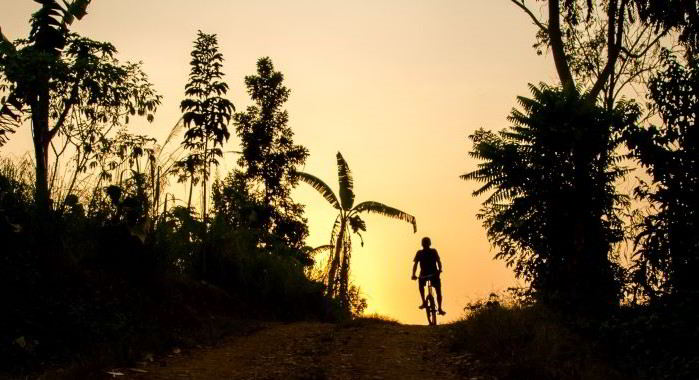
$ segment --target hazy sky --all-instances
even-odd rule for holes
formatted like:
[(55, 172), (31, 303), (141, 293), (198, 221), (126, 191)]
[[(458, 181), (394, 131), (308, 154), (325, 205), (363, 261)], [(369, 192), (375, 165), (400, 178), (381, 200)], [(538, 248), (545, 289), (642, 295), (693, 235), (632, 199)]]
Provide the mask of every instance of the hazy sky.
[[(408, 323), (425, 323), (424, 314), (417, 309), (419, 299), (416, 283), (409, 278), (413, 257), (423, 236), (430, 236), (444, 263), (443, 283), (447, 320), (458, 319), (466, 302), (516, 283), (504, 263), (492, 260), (493, 252), (475, 215), (482, 200), (470, 197), (477, 184), (461, 181), (458, 176), (475, 168), (476, 162), (467, 156), (470, 146), (466, 137), (478, 128), (497, 129), (507, 126), (506, 118), (518, 95), (527, 95), (527, 82), (556, 82), (550, 57), (537, 57), (532, 47), (535, 30), (526, 16), (507, 0), (361, 0), (357, 1), (267, 0), (92, 0), (87, 16), (74, 24), (73, 30), (94, 39), (109, 41), (118, 48), (120, 60), (143, 61), (145, 70), (164, 99), (152, 125), (140, 119), (132, 123), (133, 129), (163, 139), (180, 117), (179, 106), (189, 69), (189, 55), (197, 30), (218, 34), (232, 100), (239, 111), (251, 103), (245, 91), (243, 77), (254, 72), (257, 58), (269, 55), (292, 91), (287, 107), (296, 142), (307, 147), (311, 153), (304, 170), (326, 180), (337, 192), (336, 153), (340, 150), (354, 173), (357, 201), (371, 200), (383, 202), (417, 216), (418, 234), (406, 223), (377, 216), (366, 216), (368, 232), (364, 234), (365, 247), (356, 240), (353, 246), (353, 277), (369, 301), (369, 312), (378, 312)], [(293, 196), (306, 205), (310, 228), (309, 246), (327, 244), (335, 213), (322, 197), (302, 183)], [(0, 0), (0, 27), (9, 40), (27, 36), (29, 16), (39, 6), (31, 0)], [(26, 126), (3, 149), (3, 153), (21, 154), (32, 146)], [(232, 137), (226, 149), (238, 150), (238, 140)]]

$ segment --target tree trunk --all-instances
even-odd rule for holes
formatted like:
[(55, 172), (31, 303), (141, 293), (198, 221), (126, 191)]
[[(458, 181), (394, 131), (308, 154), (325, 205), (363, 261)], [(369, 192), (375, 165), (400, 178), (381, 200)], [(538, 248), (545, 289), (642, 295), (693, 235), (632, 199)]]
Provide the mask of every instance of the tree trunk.
[(336, 276), (338, 266), (340, 263), (340, 254), (342, 250), (343, 246), (344, 237), (346, 226), (346, 219), (342, 216), (340, 230), (336, 238), (336, 242), (335, 251), (332, 260), (330, 270), (328, 275), (327, 294), (330, 298), (335, 295)]
[(340, 287), (339, 294), (342, 306), (347, 310), (351, 309), (349, 297), (349, 271), (350, 251), (347, 245), (344, 245), (343, 250), (342, 260), (340, 268), (340, 276), (339, 283)]
[(207, 223), (206, 202), (206, 185), (207, 179), (204, 175), (203, 182), (202, 205), (203, 234), (203, 241), (201, 254), (202, 268), (202, 274), (206, 279), (207, 269), (207, 261), (208, 239), (208, 227)]
[(205, 138), (204, 153), (204, 158), (202, 168), (202, 182), (203, 182), (202, 186), (203, 190), (202, 197), (202, 219), (206, 225), (207, 209), (207, 184), (210, 167), (208, 160), (208, 137)]
[(549, 19), (548, 32), (556, 70), (564, 90), (569, 91), (576, 91), (575, 81), (574, 81), (567, 57), (566, 57), (561, 28), (560, 21), (561, 12), (560, 7), (560, 0), (549, 0)]
[(37, 100), (32, 105), (32, 123), (33, 141), (35, 152), (36, 167), (35, 190), (35, 199), (40, 218), (42, 219), (48, 216), (51, 207), (48, 180), (48, 150), (50, 141), (49, 122), (49, 99), (48, 78), (47, 78), (38, 92)]
[(575, 198), (573, 202), (574, 236), (572, 251), (574, 267), (566, 274), (570, 280), (568, 285), (570, 292), (569, 296), (572, 305), (580, 311), (596, 313), (602, 311), (614, 302), (616, 295), (614, 289), (614, 280), (608, 259), (609, 247), (605, 245), (605, 239), (602, 232), (602, 205), (593, 198), (594, 190), (590, 171), (593, 158), (587, 152), (589, 148), (579, 146), (574, 154), (575, 166)]
[(193, 173), (190, 173), (190, 186), (188, 199), (187, 208), (189, 210), (191, 210), (191, 204), (193, 188), (193, 179), (194, 181)]
[(202, 167), (202, 192), (201, 196), (203, 231), (203, 241), (201, 253), (202, 269), (202, 276), (206, 279), (207, 269), (207, 258), (208, 242), (207, 207), (207, 185), (209, 170), (210, 169), (208, 159), (208, 136), (206, 136), (205, 141), (203, 156), (204, 157)]
[(203, 179), (202, 205), (202, 220), (203, 220), (205, 224), (207, 220), (207, 179), (205, 176)]

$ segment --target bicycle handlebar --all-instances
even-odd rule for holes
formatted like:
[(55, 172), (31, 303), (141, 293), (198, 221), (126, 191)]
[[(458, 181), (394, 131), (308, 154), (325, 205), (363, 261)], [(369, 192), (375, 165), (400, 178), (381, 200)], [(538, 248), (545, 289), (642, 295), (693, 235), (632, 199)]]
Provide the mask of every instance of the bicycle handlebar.
[(420, 279), (429, 279), (429, 278), (437, 276), (439, 272), (437, 273), (430, 274), (428, 275), (423, 275), (417, 277)]

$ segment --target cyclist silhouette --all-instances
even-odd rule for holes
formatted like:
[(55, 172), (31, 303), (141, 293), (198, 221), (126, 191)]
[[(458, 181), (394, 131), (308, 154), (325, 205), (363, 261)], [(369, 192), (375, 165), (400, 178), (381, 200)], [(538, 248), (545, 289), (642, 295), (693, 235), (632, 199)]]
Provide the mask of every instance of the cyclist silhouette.
[(424, 237), (421, 242), (423, 248), (416, 253), (412, 270), (412, 280), (418, 279), (415, 274), (419, 262), (420, 265), (419, 290), (422, 302), (419, 308), (423, 310), (426, 306), (426, 302), (424, 292), (424, 288), (427, 281), (427, 277), (429, 277), (433, 287), (436, 291), (437, 295), (438, 311), (440, 315), (446, 314), (442, 309), (442, 299), (440, 273), (442, 272), (442, 264), (437, 250), (431, 247), (431, 241), (429, 237)]

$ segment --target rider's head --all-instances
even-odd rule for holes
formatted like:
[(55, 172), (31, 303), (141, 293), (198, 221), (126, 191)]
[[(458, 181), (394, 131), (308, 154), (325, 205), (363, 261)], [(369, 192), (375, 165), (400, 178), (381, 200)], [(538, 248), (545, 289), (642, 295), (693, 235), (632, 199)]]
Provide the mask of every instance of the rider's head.
[(429, 237), (424, 237), (421, 242), (422, 246), (425, 248), (429, 248), (431, 245), (431, 241)]

